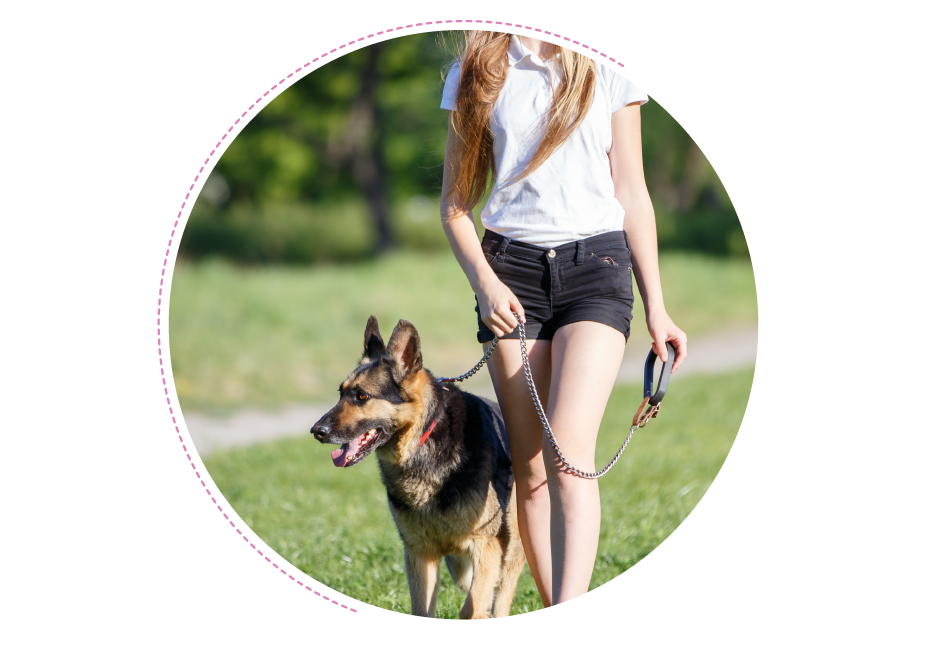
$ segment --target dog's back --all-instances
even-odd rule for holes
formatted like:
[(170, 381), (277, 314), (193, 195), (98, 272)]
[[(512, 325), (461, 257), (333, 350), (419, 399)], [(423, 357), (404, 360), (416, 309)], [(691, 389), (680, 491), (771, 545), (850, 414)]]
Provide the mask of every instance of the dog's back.
[(492, 456), (494, 465), (491, 481), (500, 505), (503, 511), (507, 510), (511, 497), (514, 478), (508, 440), (499, 406), (496, 402), (465, 392), (461, 392), (465, 400), (467, 409), (467, 430), (464, 437), (465, 444), (487, 444), (487, 450)]

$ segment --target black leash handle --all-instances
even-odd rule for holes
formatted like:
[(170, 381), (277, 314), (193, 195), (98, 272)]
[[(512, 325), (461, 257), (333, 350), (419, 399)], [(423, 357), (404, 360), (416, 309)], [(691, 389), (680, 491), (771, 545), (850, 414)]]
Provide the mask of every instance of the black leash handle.
[(660, 372), (656, 393), (653, 392), (654, 370), (656, 361), (658, 360), (657, 354), (651, 349), (645, 363), (644, 380), (644, 398), (649, 398), (649, 404), (655, 406), (659, 404), (663, 398), (667, 390), (671, 374), (671, 370), (676, 357), (676, 347), (671, 343), (666, 341), (667, 351), (667, 360), (663, 365)]

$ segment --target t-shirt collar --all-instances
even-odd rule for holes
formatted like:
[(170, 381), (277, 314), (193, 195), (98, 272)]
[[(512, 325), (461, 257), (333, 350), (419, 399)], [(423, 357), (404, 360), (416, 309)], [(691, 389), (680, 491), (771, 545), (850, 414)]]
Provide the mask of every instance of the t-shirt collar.
[[(508, 53), (509, 63), (513, 65), (518, 63), (527, 58), (535, 65), (542, 68), (547, 68), (548, 64), (537, 56), (523, 45), (520, 41), (517, 35), (513, 34), (509, 42)], [(552, 58), (548, 59), (548, 63), (559, 60), (559, 53)]]

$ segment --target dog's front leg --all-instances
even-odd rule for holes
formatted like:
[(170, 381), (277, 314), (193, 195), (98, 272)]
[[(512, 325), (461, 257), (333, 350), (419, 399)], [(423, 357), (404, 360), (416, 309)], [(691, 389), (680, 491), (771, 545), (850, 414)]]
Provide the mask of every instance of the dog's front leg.
[(478, 544), (474, 543), (470, 553), (473, 564), (473, 575), (470, 590), (460, 613), (460, 619), (480, 619), (492, 617), (492, 608), (495, 591), (499, 579), (502, 557), (502, 550), (497, 538), (493, 537)]
[(405, 564), (411, 599), (411, 614), (418, 616), (435, 617), (436, 603), (439, 585), (439, 565), (440, 557), (423, 555), (405, 548)]

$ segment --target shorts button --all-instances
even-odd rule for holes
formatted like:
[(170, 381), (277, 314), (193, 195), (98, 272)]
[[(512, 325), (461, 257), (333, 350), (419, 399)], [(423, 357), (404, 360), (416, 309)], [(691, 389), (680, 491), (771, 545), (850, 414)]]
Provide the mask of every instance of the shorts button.
[(554, 258), (556, 256), (556, 252), (554, 249), (550, 249), (547, 254), (550, 258)]

